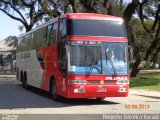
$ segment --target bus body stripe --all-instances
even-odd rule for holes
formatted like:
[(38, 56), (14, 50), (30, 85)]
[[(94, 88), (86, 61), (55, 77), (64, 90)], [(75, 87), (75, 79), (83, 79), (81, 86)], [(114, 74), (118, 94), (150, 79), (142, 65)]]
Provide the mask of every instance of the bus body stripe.
[(71, 35), (67, 37), (69, 41), (70, 40), (81, 40), (88, 41), (86, 40), (91, 41), (91, 40), (94, 41), (98, 41), (111, 42), (128, 42), (128, 39), (126, 38), (112, 37), (105, 37), (91, 36), (73, 36)]
[(75, 13), (77, 14), (73, 13), (69, 13), (71, 14), (67, 14), (67, 18), (70, 19), (83, 19), (98, 20), (103, 20), (118, 21), (124, 21), (123, 18), (119, 17), (112, 16), (108, 15), (100, 14), (86, 13), (81, 14), (83, 13)]

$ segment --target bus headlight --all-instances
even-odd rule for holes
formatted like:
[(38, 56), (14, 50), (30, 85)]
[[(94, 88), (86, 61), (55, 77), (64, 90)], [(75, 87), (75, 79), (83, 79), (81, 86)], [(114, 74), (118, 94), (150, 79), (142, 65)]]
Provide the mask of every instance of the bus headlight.
[(73, 85), (77, 84), (78, 85), (86, 84), (86, 80), (69, 80), (69, 84)]
[(118, 79), (117, 84), (129, 84), (129, 80), (119, 80)]

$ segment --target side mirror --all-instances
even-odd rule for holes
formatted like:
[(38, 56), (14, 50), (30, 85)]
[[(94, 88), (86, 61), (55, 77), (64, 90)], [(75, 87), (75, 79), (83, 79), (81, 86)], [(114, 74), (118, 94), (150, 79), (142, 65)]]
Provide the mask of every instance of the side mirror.
[(129, 61), (132, 61), (133, 59), (133, 50), (132, 46), (128, 46), (128, 51), (129, 57)]

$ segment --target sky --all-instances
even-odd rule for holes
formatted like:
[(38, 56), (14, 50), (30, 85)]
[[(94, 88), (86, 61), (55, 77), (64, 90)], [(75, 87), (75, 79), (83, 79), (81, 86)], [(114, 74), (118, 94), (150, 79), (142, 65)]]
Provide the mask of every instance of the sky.
[(2, 40), (9, 36), (17, 36), (21, 34), (20, 30), (18, 28), (19, 25), (23, 25), (21, 23), (17, 21), (10, 18), (6, 15), (0, 11), (0, 40)]

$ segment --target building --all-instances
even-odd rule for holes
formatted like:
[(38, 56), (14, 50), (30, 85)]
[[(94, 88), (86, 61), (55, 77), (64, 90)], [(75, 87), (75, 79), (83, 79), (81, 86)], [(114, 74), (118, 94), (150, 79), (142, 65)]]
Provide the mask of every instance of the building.
[(15, 67), (16, 59), (15, 60), (16, 53), (16, 49), (14, 49), (11, 47), (7, 46), (7, 45), (4, 40), (0, 40), (0, 71), (3, 72), (11, 71), (15, 71)]

